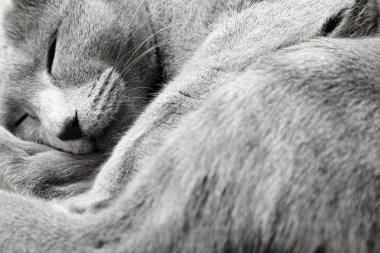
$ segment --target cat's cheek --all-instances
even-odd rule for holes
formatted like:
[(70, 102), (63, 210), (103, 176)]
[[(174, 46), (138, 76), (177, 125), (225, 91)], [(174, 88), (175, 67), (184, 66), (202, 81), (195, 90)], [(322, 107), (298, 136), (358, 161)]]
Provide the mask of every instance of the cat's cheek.
[(40, 142), (41, 136), (41, 125), (39, 121), (30, 117), (27, 117), (24, 121), (13, 130), (14, 135), (15, 135), (23, 140), (33, 142)]
[(29, 117), (23, 121), (16, 129), (15, 127), (13, 134), (25, 141), (35, 142), (49, 146), (59, 150), (74, 154), (88, 154), (93, 152), (94, 150), (93, 144), (88, 140), (84, 139), (73, 141), (60, 141), (57, 137), (53, 136), (41, 126), (41, 123), (37, 120)]
[(76, 155), (81, 155), (90, 154), (94, 152), (95, 151), (94, 144), (89, 140), (84, 138), (82, 139), (71, 141), (62, 141), (46, 132), (46, 131), (42, 130), (41, 133), (41, 139), (40, 139), (43, 145), (44, 144), (59, 150)]

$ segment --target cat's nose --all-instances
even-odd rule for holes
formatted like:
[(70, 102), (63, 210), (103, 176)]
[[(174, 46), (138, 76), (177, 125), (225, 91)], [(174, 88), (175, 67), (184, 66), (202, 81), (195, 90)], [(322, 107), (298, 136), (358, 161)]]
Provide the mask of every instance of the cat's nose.
[(82, 138), (83, 137), (83, 133), (79, 123), (78, 117), (76, 112), (75, 116), (65, 122), (62, 132), (58, 135), (58, 138), (63, 141), (77, 140)]

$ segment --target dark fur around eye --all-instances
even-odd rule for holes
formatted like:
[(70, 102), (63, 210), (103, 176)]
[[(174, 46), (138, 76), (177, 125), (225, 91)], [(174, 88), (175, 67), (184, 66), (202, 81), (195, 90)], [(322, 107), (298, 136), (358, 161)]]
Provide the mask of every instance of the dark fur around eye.
[(49, 74), (51, 74), (52, 68), (54, 61), (56, 51), (57, 39), (58, 31), (56, 31), (53, 35), (51, 41), (49, 45), (47, 57), (47, 69)]
[(25, 114), (14, 123), (13, 127), (17, 127), (21, 125), (28, 117), (29, 115), (27, 114)]

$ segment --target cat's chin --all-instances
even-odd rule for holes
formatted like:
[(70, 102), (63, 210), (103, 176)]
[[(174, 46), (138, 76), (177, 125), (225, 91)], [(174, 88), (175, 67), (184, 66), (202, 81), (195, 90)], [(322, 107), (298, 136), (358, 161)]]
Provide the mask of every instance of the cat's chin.
[(46, 145), (65, 152), (78, 155), (83, 155), (93, 153), (95, 152), (93, 143), (89, 140), (87, 139), (83, 139), (72, 141), (60, 141), (59, 139), (55, 138), (51, 138), (47, 137), (42, 140), (42, 144)]
[(68, 141), (64, 141), (60, 140), (55, 136), (53, 136), (42, 129), (40, 123), (36, 120), (32, 118), (28, 117), (18, 126), (12, 132), (18, 137), (26, 141), (35, 142), (69, 153), (79, 155), (89, 154), (95, 152), (95, 145), (90, 139), (84, 138), (78, 140)]

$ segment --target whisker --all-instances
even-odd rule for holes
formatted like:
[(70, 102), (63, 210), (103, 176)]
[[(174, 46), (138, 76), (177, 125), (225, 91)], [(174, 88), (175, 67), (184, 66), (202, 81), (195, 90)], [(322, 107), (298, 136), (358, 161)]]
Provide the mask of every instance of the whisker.
[(164, 4), (159, 7), (145, 18), (142, 23), (131, 35), (133, 37), (141, 28), (145, 26), (152, 17), (158, 13), (158, 11), (159, 11), (164, 7), (165, 7), (170, 4), (170, 2), (165, 4)]
[(144, 4), (145, 0), (142, 0), (138, 7), (137, 8), (134, 14), (133, 15), (133, 16), (134, 21), (136, 17), (138, 12), (142, 6)]
[(124, 76), (127, 72), (128, 71), (139, 61), (145, 56), (154, 50), (160, 47), (169, 41), (170, 40), (165, 40), (155, 45), (148, 49), (144, 52), (138, 57), (130, 63), (120, 75), (120, 77)]
[(159, 43), (147, 50), (134, 60), (127, 68), (131, 68), (132, 67), (143, 57), (154, 50), (160, 47), (169, 41), (170, 40), (165, 40)]
[[(127, 41), (129, 41), (136, 35), (138, 31), (144, 27), (152, 17), (158, 13), (161, 9), (170, 4), (171, 3), (165, 3), (167, 4), (163, 4), (154, 11), (143, 20), (142, 24), (128, 37)], [(123, 56), (120, 60), (119, 57), (118, 57), (116, 61), (117, 62), (120, 64), (124, 59), (124, 57)], [(137, 10), (136, 13), (135, 11), (136, 15), (137, 15)], [(125, 55), (126, 57), (126, 54)]]
[[(139, 50), (152, 38), (158, 34), (166, 30), (171, 28), (177, 24), (173, 24), (171, 25), (170, 25), (161, 29), (148, 37), (148, 38), (144, 40), (141, 44), (133, 53), (130, 57), (131, 59), (138, 51)], [(125, 64), (129, 64), (130, 63), (130, 59), (129, 61)]]
[(115, 68), (121, 64), (123, 60), (127, 57), (128, 53), (129, 47), (132, 48), (132, 46), (130, 44), (132, 37), (128, 37), (126, 41), (125, 42), (121, 47), (117, 57), (116, 56), (116, 61), (114, 66), (113, 67), (114, 71), (115, 69)]

